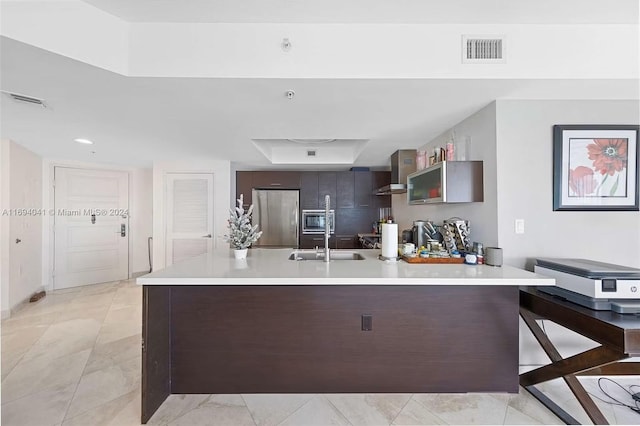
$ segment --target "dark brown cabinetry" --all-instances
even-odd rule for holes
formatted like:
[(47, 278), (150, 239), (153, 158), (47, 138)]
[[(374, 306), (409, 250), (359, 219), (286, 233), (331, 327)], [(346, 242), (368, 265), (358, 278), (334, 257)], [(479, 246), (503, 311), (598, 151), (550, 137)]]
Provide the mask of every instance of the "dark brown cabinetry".
[(374, 187), (373, 182), (373, 172), (354, 172), (354, 187), (355, 199), (354, 203), (356, 208), (373, 207), (374, 202), (371, 199), (376, 196), (371, 193)]
[[(145, 285), (143, 291), (142, 422), (146, 423), (170, 394), (315, 393), (423, 393), (518, 392), (518, 286), (492, 285), (459, 286), (453, 285), (236, 285), (230, 280), (229, 285), (186, 285), (177, 279), (175, 285)], [(373, 315), (373, 331), (362, 331), (360, 317), (365, 312)]]
[(318, 198), (318, 172), (314, 171), (300, 173), (300, 203), (301, 209), (319, 209)]
[(254, 171), (252, 174), (252, 182), (253, 188), (266, 189), (298, 189), (300, 186), (300, 172), (296, 171)]
[[(300, 248), (305, 249), (312, 249), (316, 247), (324, 247), (324, 234), (315, 234), (311, 235), (300, 235)], [(331, 249), (332, 248), (332, 244), (335, 240), (332, 234), (329, 241)]]
[[(374, 189), (380, 188), (380, 187), (388, 185), (391, 183), (391, 172), (375, 171), (377, 172), (371, 172), (372, 183), (372, 187), (370, 193), (373, 194)], [(391, 195), (372, 195), (371, 199), (372, 203), (372, 207), (376, 208), (391, 207)]]
[[(391, 207), (391, 195), (375, 196), (372, 190), (390, 183), (390, 172), (348, 171), (337, 172), (329, 171), (237, 171), (236, 176), (236, 198), (244, 194), (244, 207), (248, 208), (252, 201), (252, 189), (299, 189), (300, 201), (300, 209), (324, 209), (324, 199), (327, 194), (331, 197), (331, 209), (335, 209), (336, 221), (336, 229), (330, 240), (330, 248), (348, 249), (359, 248), (356, 234), (370, 232), (372, 222), (379, 220), (378, 207)], [(324, 236), (320, 234), (303, 234), (300, 226), (300, 248), (324, 247)]]
[(356, 235), (335, 235), (335, 249), (350, 249), (359, 248), (359, 244)]
[(301, 173), (297, 171), (236, 171), (236, 199), (243, 193), (243, 203), (246, 209), (252, 202), (252, 189), (296, 189), (300, 188), (300, 178)]
[[(332, 249), (351, 249), (360, 248), (359, 241), (358, 243), (357, 235), (353, 234), (354, 235), (331, 235), (329, 242), (329, 247)], [(300, 235), (300, 248), (305, 249), (324, 248), (324, 235), (318, 234), (313, 235)]]
[(350, 171), (346, 172), (341, 172), (337, 173), (337, 185), (336, 208), (354, 208), (354, 172)]
[(333, 172), (318, 172), (318, 208), (324, 208), (325, 194), (330, 196), (331, 209), (335, 207), (335, 203), (337, 191), (337, 173)]
[(248, 171), (246, 172), (242, 172), (238, 171), (240, 172), (236, 172), (236, 199), (240, 199), (240, 195), (243, 195), (243, 207), (248, 208), (252, 203), (252, 172)]

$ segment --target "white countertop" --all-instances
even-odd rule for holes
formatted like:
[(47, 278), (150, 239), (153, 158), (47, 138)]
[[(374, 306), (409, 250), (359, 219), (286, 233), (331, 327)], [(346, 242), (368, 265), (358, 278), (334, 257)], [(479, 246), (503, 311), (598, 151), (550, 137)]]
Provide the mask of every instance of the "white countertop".
[(496, 267), (484, 265), (448, 264), (410, 264), (403, 261), (383, 261), (378, 259), (381, 250), (347, 250), (357, 252), (364, 256), (365, 260), (333, 260), (327, 263), (320, 260), (293, 261), (287, 258), (296, 249), (250, 249), (246, 260), (235, 260), (231, 250), (223, 249), (199, 256), (137, 278), (137, 285), (174, 285), (178, 284), (195, 285), (394, 285), (503, 285), (530, 286), (555, 285), (555, 279), (508, 266)]

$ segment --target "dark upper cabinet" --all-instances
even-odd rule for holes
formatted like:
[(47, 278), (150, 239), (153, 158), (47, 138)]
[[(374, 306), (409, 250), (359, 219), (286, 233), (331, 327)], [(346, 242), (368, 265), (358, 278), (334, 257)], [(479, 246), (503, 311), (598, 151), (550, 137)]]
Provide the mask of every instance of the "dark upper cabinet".
[(300, 186), (300, 171), (254, 171), (252, 174), (252, 187), (258, 189), (298, 189)]
[(243, 207), (247, 209), (252, 202), (252, 171), (236, 171), (236, 199), (239, 199), (241, 194), (243, 195)]
[(301, 209), (319, 209), (318, 181), (318, 172), (313, 171), (305, 172), (300, 173), (300, 203)]
[(350, 171), (340, 172), (336, 173), (337, 179), (337, 189), (336, 200), (335, 204), (336, 208), (354, 208), (354, 172)]
[(329, 194), (330, 198), (330, 204), (332, 209), (335, 208), (336, 203), (337, 185), (337, 172), (318, 172), (318, 208), (322, 209), (326, 206), (324, 205), (325, 195)]
[[(390, 184), (391, 182), (391, 173), (383, 171), (377, 171), (371, 173), (373, 184), (372, 188), (370, 193), (373, 193), (373, 190)], [(387, 207), (391, 207), (391, 195), (375, 195), (371, 197), (372, 207), (378, 208)], [(403, 183), (407, 182), (400, 182)]]
[[(329, 248), (334, 249), (349, 249), (360, 248), (360, 246), (357, 235), (331, 235), (329, 242)], [(300, 243), (299, 247), (302, 249), (313, 249), (317, 247), (321, 249), (324, 247), (324, 235), (300, 235)]]
[(354, 202), (356, 208), (373, 207), (372, 198), (376, 196), (372, 194), (374, 186), (373, 172), (356, 171), (354, 174), (354, 186), (355, 198)]

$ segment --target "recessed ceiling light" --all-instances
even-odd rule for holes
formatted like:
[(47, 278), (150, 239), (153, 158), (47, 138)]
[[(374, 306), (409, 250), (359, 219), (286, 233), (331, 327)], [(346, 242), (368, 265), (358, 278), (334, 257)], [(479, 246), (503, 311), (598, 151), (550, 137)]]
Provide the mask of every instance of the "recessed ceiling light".
[(94, 142), (90, 140), (82, 138), (77, 138), (73, 140), (78, 143), (91, 145), (95, 143)]

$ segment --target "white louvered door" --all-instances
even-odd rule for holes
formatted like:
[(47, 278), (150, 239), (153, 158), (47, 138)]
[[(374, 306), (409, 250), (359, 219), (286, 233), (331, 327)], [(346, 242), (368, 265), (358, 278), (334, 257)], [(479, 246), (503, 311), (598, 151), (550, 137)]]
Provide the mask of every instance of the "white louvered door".
[(166, 178), (166, 198), (167, 202), (166, 221), (166, 266), (211, 251), (213, 247), (213, 174), (181, 173), (167, 173)]

